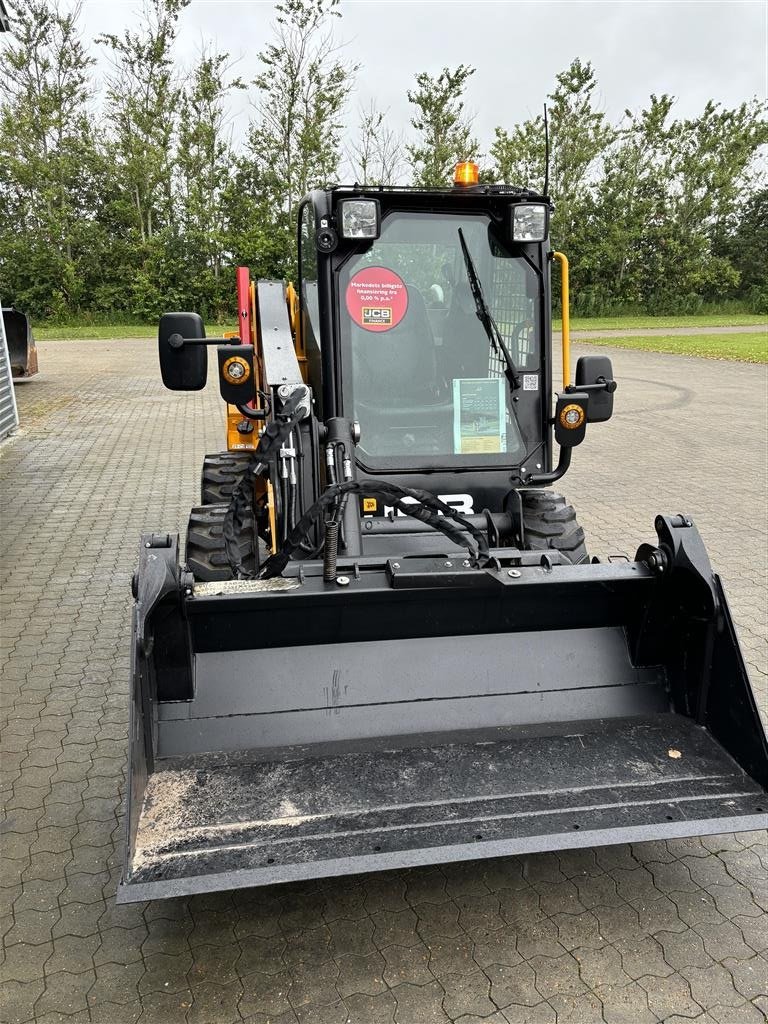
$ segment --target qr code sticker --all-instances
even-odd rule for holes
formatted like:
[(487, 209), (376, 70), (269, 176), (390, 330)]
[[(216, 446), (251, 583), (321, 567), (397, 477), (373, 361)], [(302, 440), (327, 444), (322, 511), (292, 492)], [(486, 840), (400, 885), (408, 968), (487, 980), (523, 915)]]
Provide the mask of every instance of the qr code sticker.
[(538, 374), (523, 374), (523, 391), (538, 391)]

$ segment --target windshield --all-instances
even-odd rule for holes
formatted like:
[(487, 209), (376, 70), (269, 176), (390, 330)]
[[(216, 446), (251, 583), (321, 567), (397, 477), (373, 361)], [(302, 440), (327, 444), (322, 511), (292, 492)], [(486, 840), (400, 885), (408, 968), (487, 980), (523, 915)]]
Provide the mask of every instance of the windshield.
[(339, 279), (339, 324), (345, 370), (345, 406), (361, 426), (360, 456), (365, 465), (396, 464), (405, 468), (434, 464), (434, 456), (448, 457), (453, 464), (512, 464), (524, 457), (524, 448), (499, 346), (491, 341), (478, 318), (460, 242), (460, 228), (483, 288), (484, 298), (518, 370), (536, 368), (539, 360), (539, 281), (531, 265), (496, 239), (488, 215), (399, 212), (385, 217), (380, 238), (365, 252), (354, 255), (341, 269)]

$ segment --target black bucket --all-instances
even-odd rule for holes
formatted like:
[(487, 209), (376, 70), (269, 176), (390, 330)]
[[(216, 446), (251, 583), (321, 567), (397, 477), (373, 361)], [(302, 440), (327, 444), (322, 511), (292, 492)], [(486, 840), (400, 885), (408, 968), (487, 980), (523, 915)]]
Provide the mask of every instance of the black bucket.
[(178, 574), (174, 542), (144, 550), (138, 580), (153, 578), (149, 615), (140, 584), (136, 613), (128, 847), (119, 900), (127, 901), (399, 867), (557, 849), (761, 828), (767, 821), (768, 747), (720, 582), (711, 571), (695, 527), (659, 519), (670, 539), (663, 573), (641, 561), (604, 565), (524, 565), (510, 570), (501, 558), (493, 568), (477, 570), (464, 563), (418, 559), (349, 565), (347, 586), (323, 583), (321, 565), (305, 562), (300, 577), (243, 583), (191, 584)]
[(29, 319), (27, 315), (13, 308), (2, 308), (2, 314), (13, 378), (17, 379), (32, 376), (38, 372), (37, 350), (35, 344)]

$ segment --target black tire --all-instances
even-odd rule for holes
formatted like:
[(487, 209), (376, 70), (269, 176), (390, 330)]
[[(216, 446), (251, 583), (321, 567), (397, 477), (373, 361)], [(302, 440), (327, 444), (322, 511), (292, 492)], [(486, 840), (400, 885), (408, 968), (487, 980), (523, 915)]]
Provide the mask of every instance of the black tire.
[(206, 455), (204, 459), (201, 476), (201, 504), (206, 505), (222, 503), (228, 503), (231, 499), (234, 487), (245, 469), (252, 455), (251, 451), (230, 451)]
[[(185, 555), (186, 565), (197, 581), (206, 582), (232, 580), (234, 576), (227, 557), (223, 535), (223, 522), (228, 504), (208, 504), (191, 510), (188, 527)], [(245, 569), (254, 573), (256, 567), (253, 544), (253, 519), (249, 513), (243, 528), (239, 544), (241, 560)], [(266, 548), (260, 541), (260, 549), (262, 560), (267, 556)]]
[(522, 499), (524, 534), (524, 546), (526, 550), (541, 550), (554, 549), (560, 551), (573, 565), (588, 562), (589, 558), (586, 547), (584, 530), (578, 523), (575, 510), (562, 495), (547, 490), (521, 490), (520, 494)]

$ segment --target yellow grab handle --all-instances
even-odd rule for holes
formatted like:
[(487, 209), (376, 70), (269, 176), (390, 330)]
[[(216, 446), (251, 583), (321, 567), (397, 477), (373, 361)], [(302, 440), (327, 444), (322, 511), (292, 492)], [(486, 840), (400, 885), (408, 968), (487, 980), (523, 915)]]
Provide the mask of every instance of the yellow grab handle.
[(564, 253), (555, 250), (551, 255), (560, 263), (561, 271), (561, 294), (562, 316), (562, 353), (563, 375), (563, 387), (567, 388), (570, 383), (570, 329), (569, 306), (569, 262)]

